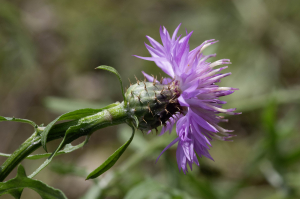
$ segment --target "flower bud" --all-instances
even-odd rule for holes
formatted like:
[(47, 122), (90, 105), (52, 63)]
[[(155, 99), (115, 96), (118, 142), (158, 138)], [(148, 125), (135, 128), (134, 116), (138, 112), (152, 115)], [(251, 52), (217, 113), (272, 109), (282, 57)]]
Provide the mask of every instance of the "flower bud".
[(155, 82), (139, 82), (129, 87), (125, 94), (127, 105), (127, 109), (132, 118), (136, 117), (139, 122), (138, 129), (148, 131), (152, 129), (156, 129), (157, 127), (166, 123), (170, 117), (182, 110), (179, 104), (177, 99), (180, 94), (174, 82), (167, 85), (162, 84)]

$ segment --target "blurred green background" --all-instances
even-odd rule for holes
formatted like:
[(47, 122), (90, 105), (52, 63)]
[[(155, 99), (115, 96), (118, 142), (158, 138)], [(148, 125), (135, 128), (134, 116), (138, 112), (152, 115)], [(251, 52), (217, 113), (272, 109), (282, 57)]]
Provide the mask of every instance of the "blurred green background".
[[(208, 39), (216, 39), (220, 41), (207, 49), (204, 54), (217, 53), (217, 57), (209, 61), (225, 58), (230, 58), (233, 64), (225, 72), (231, 71), (233, 75), (224, 79), (219, 85), (239, 88), (240, 90), (223, 99), (228, 101), (227, 108), (237, 107), (244, 114), (229, 117), (230, 121), (222, 126), (234, 130), (237, 135), (233, 142), (214, 141), (211, 153), (215, 161), (200, 159), (201, 167), (196, 167), (186, 175), (178, 172), (175, 154), (176, 147), (169, 149), (155, 165), (156, 158), (160, 152), (175, 136), (175, 132), (159, 137), (154, 134), (144, 135), (138, 132), (129, 148), (113, 168), (95, 181), (84, 181), (86, 175), (101, 164), (113, 152), (130, 137), (130, 128), (124, 126), (110, 127), (94, 133), (91, 140), (84, 148), (69, 154), (59, 156), (41, 173), (36, 178), (64, 192), (68, 198), (102, 199), (149, 199), (244, 199), (261, 198), (265, 199), (300, 198), (300, 74), (300, 0), (294, 0), (213, 0), (155, 0), (149, 1), (127, 0), (74, 0), (70, 1), (64, 0), (0, 0), (0, 115), (30, 119), (39, 124), (47, 124), (61, 113), (81, 108), (99, 108), (109, 103), (122, 100), (120, 88), (116, 77), (108, 72), (93, 69), (101, 64), (115, 67), (121, 75), (125, 86), (129, 86), (128, 77), (134, 83), (134, 75), (142, 79), (141, 70), (151, 74), (159, 75), (160, 71), (154, 63), (137, 59), (131, 55), (149, 56), (143, 42), (147, 42), (145, 34), (159, 40), (159, 26), (164, 25), (171, 32), (182, 22), (181, 34), (194, 29), (190, 42), (191, 49)], [(2, 122), (0, 126), (0, 152), (11, 153), (31, 134), (31, 127), (16, 123)], [(35, 170), (44, 160), (24, 160), (23, 164), (28, 175)], [(25, 189), (22, 198), (40, 198), (33, 190)], [(48, 148), (52, 150), (59, 144), (59, 140), (48, 144)], [(0, 164), (6, 159), (1, 156)], [(15, 177), (14, 171), (8, 178)], [(1, 198), (13, 198), (6, 195)], [(41, 149), (36, 152), (42, 153)]]

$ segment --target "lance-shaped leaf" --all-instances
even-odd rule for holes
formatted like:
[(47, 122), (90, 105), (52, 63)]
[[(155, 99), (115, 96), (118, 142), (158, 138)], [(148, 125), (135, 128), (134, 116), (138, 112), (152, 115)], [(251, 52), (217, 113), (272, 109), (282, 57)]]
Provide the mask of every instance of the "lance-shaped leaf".
[(47, 150), (46, 146), (47, 138), (48, 134), (53, 126), (57, 121), (66, 120), (74, 120), (78, 119), (95, 114), (105, 109), (107, 109), (118, 105), (120, 103), (114, 103), (112, 104), (100, 109), (90, 109), (92, 108), (81, 109), (69, 112), (62, 115), (58, 117), (46, 126), (46, 127), (41, 134), (41, 143), (46, 152)]
[[(73, 126), (68, 129), (64, 137), (64, 138), (60, 144), (57, 148), (48, 158), (42, 165), (29, 176), (29, 178), (33, 178), (36, 175), (43, 169), (52, 161), (53, 157), (55, 157), (59, 150), (66, 144), (65, 141), (68, 136), (73, 132), (74, 132), (74, 129), (78, 130), (78, 126), (81, 126), (79, 125), (75, 126)], [(89, 136), (87, 136), (85, 141), (80, 144), (77, 145), (73, 147), (74, 150), (80, 148), (85, 145), (88, 141), (89, 140)], [(69, 147), (65, 150), (71, 152), (72, 150), (73, 149)], [(66, 146), (67, 148), (67, 145)]]
[(44, 199), (66, 199), (66, 197), (63, 193), (63, 192), (59, 190), (49, 186), (40, 181), (31, 179), (27, 177), (23, 166), (19, 164), (17, 176), (14, 178), (6, 182), (0, 182), (0, 196), (6, 194), (10, 194), (14, 196), (16, 198), (20, 198), (22, 190), (25, 188), (29, 188), (35, 191)]
[(37, 125), (32, 121), (25, 119), (16, 118), (12, 117), (13, 118), (9, 117), (6, 117), (0, 116), (0, 122), (5, 121), (10, 121), (17, 122), (26, 123), (32, 125), (33, 127), (37, 127)]
[(101, 165), (87, 176), (86, 180), (91, 179), (97, 178), (99, 176), (111, 168), (117, 161), (129, 145), (131, 142), (134, 136), (135, 130), (133, 126), (132, 127), (132, 134), (129, 140), (122, 146), (116, 151)]
[(119, 78), (121, 88), (124, 101), (125, 101), (125, 96), (123, 86), (122, 80), (120, 75), (115, 68), (109, 66), (103, 65), (97, 67), (94, 69), (101, 69), (109, 71), (115, 74), (116, 76), (117, 74), (118, 80)]

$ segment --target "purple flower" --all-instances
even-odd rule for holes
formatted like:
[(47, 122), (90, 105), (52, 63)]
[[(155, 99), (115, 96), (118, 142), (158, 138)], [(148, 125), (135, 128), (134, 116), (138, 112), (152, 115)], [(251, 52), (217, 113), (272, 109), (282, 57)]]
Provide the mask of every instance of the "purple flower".
[[(145, 44), (152, 57), (145, 57), (135, 56), (145, 60), (154, 61), (170, 78), (163, 79), (163, 84), (171, 84), (176, 86), (180, 93), (178, 100), (183, 111), (171, 117), (162, 129), (161, 134), (163, 134), (167, 131), (171, 132), (174, 124), (176, 123), (176, 130), (178, 137), (169, 144), (162, 152), (158, 158), (169, 148), (173, 145), (178, 142), (176, 154), (179, 171), (181, 168), (186, 175), (188, 163), (191, 169), (193, 162), (199, 166), (196, 154), (200, 157), (204, 156), (213, 160), (208, 151), (211, 145), (211, 140), (214, 138), (221, 140), (227, 140), (235, 135), (228, 134), (233, 131), (225, 129), (217, 125), (220, 122), (226, 122), (227, 120), (217, 114), (222, 113), (234, 115), (241, 113), (234, 113), (235, 109), (222, 109), (221, 106), (227, 102), (221, 101), (219, 97), (228, 95), (239, 89), (228, 87), (219, 87), (216, 83), (222, 78), (230, 75), (232, 73), (218, 73), (228, 66), (214, 69), (217, 65), (231, 64), (229, 59), (223, 59), (213, 62), (207, 62), (207, 59), (216, 56), (216, 54), (206, 55), (202, 53), (205, 48), (217, 42), (213, 39), (204, 42), (193, 50), (189, 50), (189, 42), (192, 32), (186, 34), (186, 36), (177, 36), (181, 23), (175, 30), (171, 38), (165, 27), (160, 28), (160, 33), (162, 45), (149, 36), (146, 36), (152, 46)], [(153, 77), (143, 72), (148, 81), (153, 81)]]

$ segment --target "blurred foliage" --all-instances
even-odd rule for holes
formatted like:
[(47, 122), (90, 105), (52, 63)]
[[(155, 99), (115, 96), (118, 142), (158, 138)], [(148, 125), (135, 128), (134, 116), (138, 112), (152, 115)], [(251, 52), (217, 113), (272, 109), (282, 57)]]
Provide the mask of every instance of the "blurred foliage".
[[(230, 58), (233, 64), (227, 70), (234, 73), (222, 81), (219, 85), (236, 87), (240, 90), (224, 99), (228, 101), (227, 107), (236, 107), (244, 114), (228, 118), (231, 122), (222, 125), (229, 129), (234, 129), (237, 135), (233, 143), (227, 142), (215, 141), (211, 153), (216, 162), (200, 158), (200, 168), (196, 167), (186, 175), (178, 172), (175, 155), (175, 147), (168, 150), (155, 165), (155, 160), (160, 152), (174, 137), (175, 133), (158, 137), (137, 132), (130, 146), (118, 163), (107, 173), (95, 181), (89, 182), (84, 180), (85, 175), (102, 163), (115, 150), (130, 137), (130, 128), (123, 126), (100, 130), (83, 149), (55, 158), (60, 162), (56, 169), (42, 171), (37, 178), (49, 185), (62, 190), (68, 198), (169, 198), (239, 199), (256, 198), (274, 199), (289, 198), (300, 198), (299, 168), (300, 152), (299, 142), (300, 138), (300, 55), (300, 0), (237, 0), (225, 1), (185, 0), (140, 1), (100, 0), (81, 1), (52, 0), (0, 0), (0, 113), (5, 116), (30, 119), (38, 124), (48, 123), (62, 113), (81, 108), (100, 108), (114, 101), (122, 101), (122, 96), (117, 79), (104, 71), (93, 69), (100, 65), (109, 65), (115, 67), (122, 76), (125, 88), (129, 86), (128, 78), (134, 83), (134, 75), (142, 79), (141, 69), (150, 74), (160, 75), (161, 71), (153, 63), (137, 59), (131, 55), (149, 56), (143, 44), (146, 34), (160, 41), (158, 27), (164, 24), (171, 33), (178, 24), (182, 22), (182, 32), (194, 30), (190, 43), (191, 49), (208, 39), (216, 39), (220, 41), (207, 49), (205, 53), (217, 53), (216, 59)], [(32, 129), (21, 124), (17, 126), (7, 123), (1, 124), (0, 135), (1, 139), (0, 152), (11, 153), (30, 135)], [(24, 164), (28, 174), (41, 163), (25, 159)], [(40, 198), (32, 191), (25, 189), (23, 198)], [(54, 150), (58, 143), (50, 144), (49, 149)], [(1, 163), (6, 159), (1, 157)]]
[(9, 193), (17, 199), (20, 198), (22, 192), (24, 188), (28, 188), (32, 189), (38, 193), (43, 199), (66, 199), (66, 196), (61, 191), (48, 186), (42, 182), (37, 180), (33, 180), (33, 179), (27, 177), (24, 167), (21, 165), (18, 166), (18, 173), (16, 177), (5, 182), (0, 182), (0, 188), (1, 186), (0, 195), (7, 194)]

